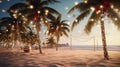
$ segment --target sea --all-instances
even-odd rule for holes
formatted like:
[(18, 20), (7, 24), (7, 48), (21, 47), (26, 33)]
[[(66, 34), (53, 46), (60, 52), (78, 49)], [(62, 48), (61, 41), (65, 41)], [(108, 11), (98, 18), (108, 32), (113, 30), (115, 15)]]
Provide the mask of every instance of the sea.
[[(92, 45), (93, 46), (89, 45), (69, 45), (71, 46), (60, 47), (58, 48), (67, 49), (72, 49), (79, 50), (77, 49), (86, 50), (103, 50), (103, 46), (101, 45), (96, 46)], [(120, 45), (108, 45), (107, 48), (107, 50), (112, 51), (120, 51)]]

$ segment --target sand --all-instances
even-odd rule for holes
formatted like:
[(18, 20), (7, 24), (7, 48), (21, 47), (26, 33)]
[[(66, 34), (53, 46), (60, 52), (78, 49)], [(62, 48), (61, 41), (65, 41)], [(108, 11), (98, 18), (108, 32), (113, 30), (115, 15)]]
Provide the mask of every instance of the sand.
[(18, 50), (14, 49), (7, 49), (9, 50), (4, 49), (0, 49), (0, 67), (120, 67), (120, 51), (109, 51), (110, 60), (104, 60), (103, 55), (103, 51), (99, 51), (87, 50), (76, 50), (64, 49), (60, 49), (57, 51), (54, 50), (56, 49), (43, 49), (44, 54), (39, 54), (39, 51), (37, 50), (31, 50), (31, 52), (29, 53), (25, 53), (17, 49)]

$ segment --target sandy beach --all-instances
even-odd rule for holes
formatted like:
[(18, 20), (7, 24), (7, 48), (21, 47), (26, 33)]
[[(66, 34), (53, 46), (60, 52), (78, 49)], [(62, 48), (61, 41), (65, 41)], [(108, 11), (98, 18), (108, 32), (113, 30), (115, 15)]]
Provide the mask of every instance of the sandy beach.
[(64, 49), (60, 49), (57, 51), (54, 50), (56, 49), (43, 49), (44, 54), (39, 54), (39, 51), (37, 50), (31, 50), (31, 52), (29, 53), (25, 53), (19, 50), (13, 49), (7, 49), (9, 50), (4, 49), (0, 49), (0, 67), (120, 67), (120, 51), (109, 51), (110, 60), (104, 60), (103, 56), (103, 52), (101, 51), (85, 50), (76, 50)]

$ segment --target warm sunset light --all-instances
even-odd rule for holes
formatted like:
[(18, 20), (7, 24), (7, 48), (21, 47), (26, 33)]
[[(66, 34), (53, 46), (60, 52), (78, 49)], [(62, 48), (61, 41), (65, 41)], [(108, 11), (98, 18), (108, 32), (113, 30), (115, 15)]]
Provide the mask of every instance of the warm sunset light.
[(0, 67), (120, 67), (120, 0), (0, 0)]

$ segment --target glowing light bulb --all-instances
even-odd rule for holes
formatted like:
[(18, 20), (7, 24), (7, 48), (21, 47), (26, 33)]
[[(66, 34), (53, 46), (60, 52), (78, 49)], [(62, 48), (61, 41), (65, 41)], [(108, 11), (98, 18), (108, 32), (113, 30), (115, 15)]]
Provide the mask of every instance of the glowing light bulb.
[(120, 9), (115, 9), (116, 12), (120, 11), (118, 10)]
[(49, 22), (47, 21), (46, 19), (45, 23)]
[(26, 16), (23, 15), (22, 17), (24, 18)]
[(109, 6), (112, 8), (114, 8), (114, 5)]
[(98, 14), (102, 11), (99, 10), (95, 13)]
[(84, 0), (84, 3), (88, 3), (88, 0)]
[(10, 23), (9, 26), (11, 25)]
[(100, 8), (103, 8), (103, 5), (100, 5)]
[(95, 9), (94, 7), (90, 7), (90, 8), (93, 12)]
[(15, 10), (15, 14), (16, 13), (19, 11)]
[(48, 15), (48, 12), (50, 11), (46, 10), (45, 11), (45, 15)]
[(2, 3), (2, 0), (0, 0), (0, 3)]
[(5, 31), (8, 32), (8, 30)]
[(43, 18), (39, 19), (42, 21), (43, 21)]
[(115, 18), (113, 19), (116, 21), (119, 19)]
[(32, 9), (35, 7), (32, 5), (30, 5), (29, 8)]
[(47, 13), (50, 11), (46, 10), (44, 11)]
[(94, 19), (90, 19), (90, 21), (94, 21)]
[(6, 0), (9, 2), (11, 0)]
[(38, 14), (40, 14), (40, 11), (37, 11)]
[(22, 15), (20, 12), (18, 15)]
[(103, 21), (104, 21), (104, 18), (100, 19)]
[(14, 16), (12, 17), (17, 18), (17, 15), (15, 14), (12, 15)]
[(23, 23), (25, 24), (27, 22), (24, 21)]
[(7, 11), (3, 9), (2, 12), (6, 12)]
[(63, 27), (63, 25), (60, 26)]
[(77, 18), (76, 20), (75, 18), (75, 22), (78, 22)]
[(76, 1), (75, 4), (76, 5), (80, 4)]
[(33, 24), (33, 21), (29, 22), (32, 24)]

